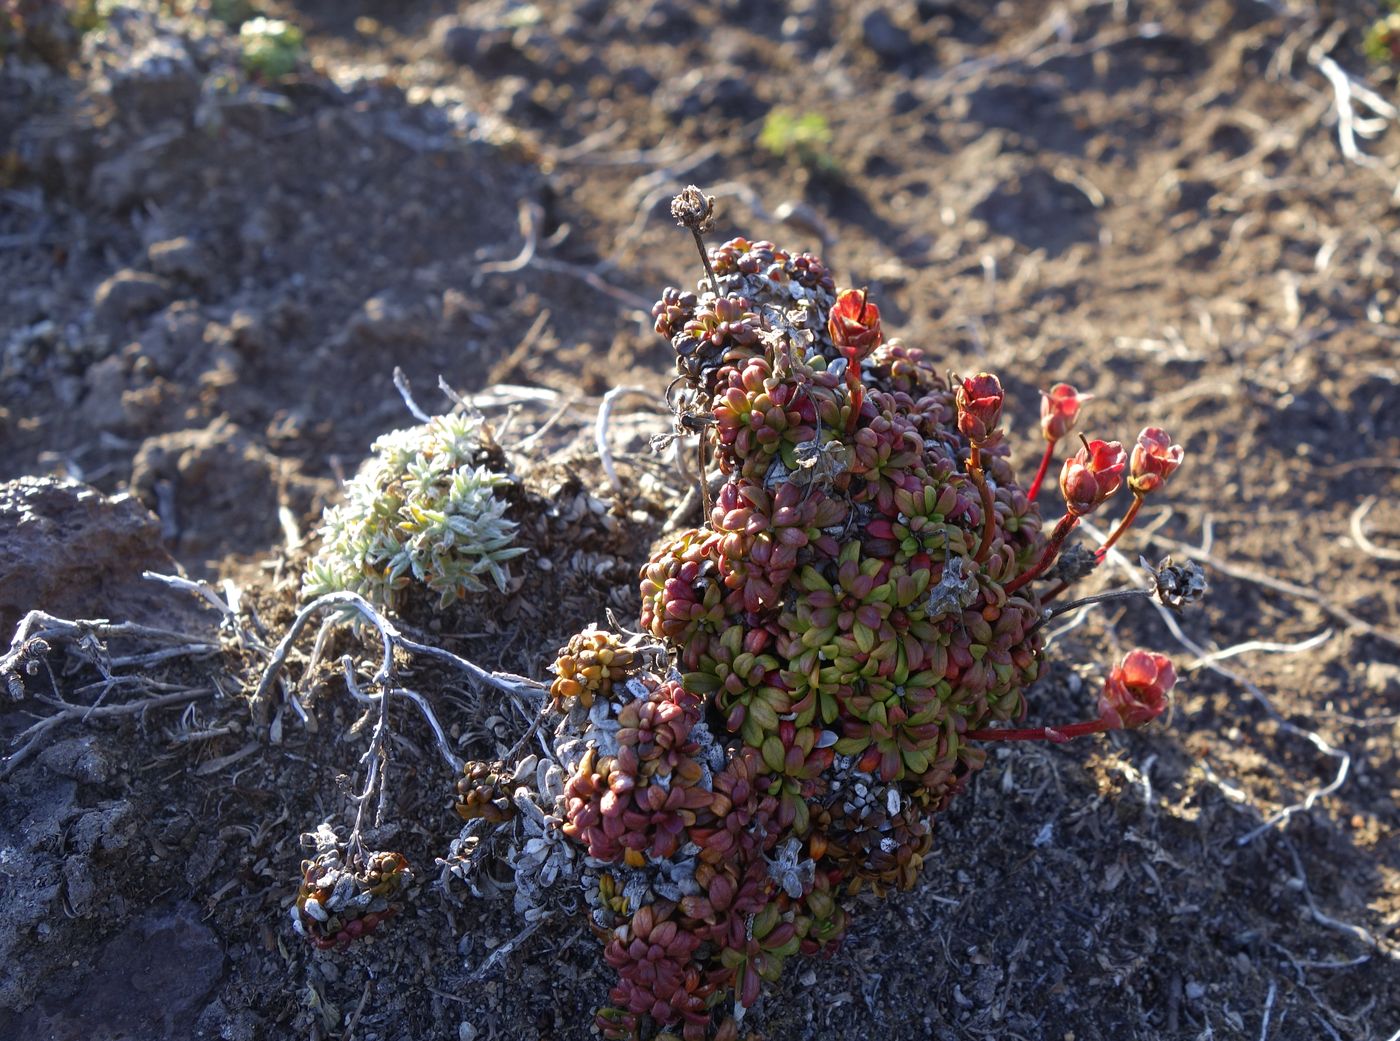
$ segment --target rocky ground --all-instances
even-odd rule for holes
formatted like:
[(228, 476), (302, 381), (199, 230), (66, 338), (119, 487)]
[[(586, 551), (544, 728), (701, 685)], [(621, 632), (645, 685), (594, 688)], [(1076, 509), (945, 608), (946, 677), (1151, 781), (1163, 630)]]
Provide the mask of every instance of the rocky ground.
[[(491, 952), (520, 932), (509, 905), (438, 887), (432, 863), (458, 829), (426, 726), (405, 713), (390, 826), (382, 835), (420, 868), (409, 912), (344, 956), (311, 952), (288, 926), (304, 831), (345, 817), (365, 740), (355, 707), (333, 681), (309, 684), (309, 719), (282, 712), (272, 734), (250, 723), (245, 695), (292, 616), (321, 513), (379, 433), (413, 421), (392, 381), (398, 365), (424, 408), (444, 409), (438, 376), (485, 411), (536, 505), (522, 511), (522, 587), (420, 625), (483, 666), (542, 676), (558, 645), (585, 622), (636, 616), (635, 572), (685, 484), (646, 444), (669, 424), (660, 399), (674, 362), (646, 313), (663, 288), (698, 276), (692, 244), (665, 216), (670, 195), (692, 180), (719, 197), (717, 241), (737, 233), (821, 252), (841, 283), (870, 286), (889, 328), (959, 371), (998, 371), (1017, 433), (1033, 426), (1038, 388), (1063, 379), (1096, 394), (1089, 431), (1128, 440), (1148, 421), (1168, 428), (1190, 455), (1167, 500), (1153, 503), (1127, 552), (1200, 559), (1212, 583), (1207, 604), (1172, 630), (1146, 605), (1101, 611), (1059, 636), (1033, 712), (1045, 721), (1078, 716), (1074, 663), (1107, 662), (1137, 643), (1174, 654), (1183, 677), (1168, 724), (1068, 746), (999, 752), (945, 819), (920, 886), (862, 911), (840, 955), (796, 966), (744, 1023), (769, 1038), (1386, 1039), (1400, 1028), (1400, 505), (1400, 234), (1396, 92), (1359, 54), (1371, 3), (919, 3), (423, 2), (263, 3), (305, 31), (305, 53), (287, 76), (249, 76), (235, 35), (202, 4), (123, 4), (86, 35), (10, 51), (0, 76), (0, 473), (0, 629), (8, 637), (27, 609), (174, 629), (209, 643), (203, 653), (155, 660), (143, 634), (107, 632), (115, 684), (95, 670), (93, 643), (55, 638), (21, 662), (23, 699), (1, 702), (0, 1034), (38, 1038), (583, 1038), (609, 984), (586, 930), (551, 926), (480, 972)], [(519, 733), (523, 718), (449, 674), (418, 671), (463, 755), (491, 756)], [(646, 391), (619, 401), (611, 434), (622, 490), (605, 480), (591, 431), (600, 395), (619, 384)], [(138, 578), (179, 568), (241, 604), (241, 637), (200, 598)]]

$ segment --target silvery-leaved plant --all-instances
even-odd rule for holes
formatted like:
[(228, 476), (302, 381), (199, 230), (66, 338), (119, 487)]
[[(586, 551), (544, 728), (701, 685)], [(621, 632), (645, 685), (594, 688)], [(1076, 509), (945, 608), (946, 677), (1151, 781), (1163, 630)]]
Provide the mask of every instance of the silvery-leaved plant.
[(381, 607), (398, 608), (403, 590), (416, 580), (440, 595), (440, 606), (488, 589), (487, 578), (503, 593), (510, 579), (508, 562), (526, 549), (512, 545), (517, 525), (507, 517), (508, 502), (497, 493), (511, 485), (511, 478), (487, 466), (479, 418), (444, 414), (426, 424), (385, 434), (372, 445), (373, 454), (346, 488), (346, 503), (327, 510), (321, 533), (324, 542), (303, 577), (303, 592), (308, 598), (343, 590), (355, 591)]

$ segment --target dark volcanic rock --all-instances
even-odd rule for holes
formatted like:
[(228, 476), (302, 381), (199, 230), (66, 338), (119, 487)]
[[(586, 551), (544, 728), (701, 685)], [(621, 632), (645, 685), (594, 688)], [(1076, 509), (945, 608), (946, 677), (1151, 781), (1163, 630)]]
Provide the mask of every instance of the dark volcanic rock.
[(142, 570), (175, 571), (175, 563), (162, 546), (159, 521), (137, 501), (127, 496), (109, 497), (84, 484), (44, 478), (26, 477), (0, 485), (0, 587), (0, 630), (5, 642), (24, 614), (36, 608), (68, 618), (101, 617), (145, 621), (154, 613), (169, 613), (171, 597), (141, 577)]
[(132, 922), (92, 956), (91, 969), (79, 979), (54, 979), (49, 990), (25, 1016), (21, 1035), (55, 1041), (114, 1041), (139, 1038), (151, 1040), (188, 1038), (208, 993), (218, 983), (224, 968), (224, 954), (218, 936), (200, 921), (197, 909), (192, 905), (148, 914)]

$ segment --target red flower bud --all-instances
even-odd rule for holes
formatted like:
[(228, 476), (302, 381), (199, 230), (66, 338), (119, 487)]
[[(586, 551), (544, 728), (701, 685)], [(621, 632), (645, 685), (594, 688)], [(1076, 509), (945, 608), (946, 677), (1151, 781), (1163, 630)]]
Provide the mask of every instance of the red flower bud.
[(1177, 680), (1172, 662), (1166, 656), (1135, 648), (1127, 654), (1107, 679), (1099, 700), (1100, 718), (1114, 729), (1142, 727), (1165, 711), (1168, 695)]
[(993, 435), (999, 422), (1004, 396), (1002, 387), (997, 377), (989, 373), (979, 373), (962, 381), (955, 395), (958, 417), (958, 426), (963, 435), (976, 444), (984, 443)]
[(1120, 485), (1127, 462), (1127, 456), (1121, 443), (1095, 440), (1086, 443), (1077, 453), (1066, 460), (1060, 478), (1060, 487), (1070, 513), (1080, 517), (1090, 513), (1110, 497)]
[(1048, 393), (1042, 392), (1040, 420), (1042, 432), (1047, 441), (1054, 443), (1060, 440), (1074, 428), (1078, 420), (1079, 412), (1083, 405), (1095, 396), (1091, 394), (1081, 394), (1071, 385), (1057, 382)]
[(834, 344), (855, 364), (875, 350), (883, 340), (878, 306), (868, 301), (866, 290), (846, 290), (840, 293), (829, 315), (828, 330)]
[(1168, 434), (1160, 428), (1148, 427), (1141, 432), (1132, 451), (1129, 486), (1134, 495), (1142, 497), (1158, 489), (1180, 465), (1184, 457), (1184, 449), (1179, 445), (1173, 445)]

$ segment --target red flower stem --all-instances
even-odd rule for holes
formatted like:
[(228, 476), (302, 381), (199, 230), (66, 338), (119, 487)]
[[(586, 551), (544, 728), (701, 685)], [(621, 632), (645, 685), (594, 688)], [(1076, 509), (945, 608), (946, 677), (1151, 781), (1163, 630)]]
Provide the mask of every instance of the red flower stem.
[(990, 729), (976, 730), (967, 732), (962, 735), (963, 739), (983, 741), (1004, 740), (1013, 741), (1046, 740), (1056, 743), (1062, 743), (1077, 737), (1106, 731), (1114, 728), (1103, 719), (1095, 719), (1057, 727)]
[(1028, 500), (1034, 503), (1038, 495), (1054, 454), (1055, 442), (1049, 442), (1047, 446), (1031, 485), (1027, 493)]
[(1133, 523), (1144, 501), (1143, 496), (1135, 495), (1130, 508), (1102, 546), (1095, 552), (1100, 561)]
[(1043, 605), (1055, 599), (1069, 587), (1070, 583), (1066, 581), (1062, 581), (1046, 593), (1040, 596), (1040, 600)]
[(864, 401), (864, 388), (858, 376), (853, 374), (848, 369), (848, 385), (851, 397), (850, 414), (846, 431), (847, 436), (855, 433), (859, 423)]
[(974, 562), (983, 564), (989, 555), (993, 539), (995, 523), (994, 503), (992, 493), (987, 483), (981, 465), (981, 453), (979, 445), (973, 442), (968, 463), (969, 474), (979, 491), (983, 516), (983, 529), (980, 543), (974, 555)]
[(1040, 560), (1005, 586), (1004, 591), (1009, 596), (1044, 572), (1055, 560), (1065, 540), (1078, 522), (1079, 517), (1072, 513), (1066, 513), (1057, 523)]

